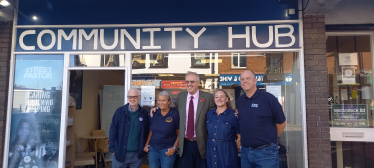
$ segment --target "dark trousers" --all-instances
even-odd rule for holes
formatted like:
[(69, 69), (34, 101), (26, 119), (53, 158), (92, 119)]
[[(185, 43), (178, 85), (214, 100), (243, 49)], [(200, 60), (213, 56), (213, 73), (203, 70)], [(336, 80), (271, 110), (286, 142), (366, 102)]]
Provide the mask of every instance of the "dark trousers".
[(206, 161), (206, 159), (203, 159), (200, 154), (199, 151), (197, 143), (197, 141), (193, 141), (185, 140), (184, 142), (183, 153), (181, 158), (182, 168), (207, 168)]

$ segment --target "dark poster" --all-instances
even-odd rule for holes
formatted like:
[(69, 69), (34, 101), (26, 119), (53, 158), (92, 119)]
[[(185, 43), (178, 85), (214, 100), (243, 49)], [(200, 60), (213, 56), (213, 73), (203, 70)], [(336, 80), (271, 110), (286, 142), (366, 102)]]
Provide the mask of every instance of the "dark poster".
[(70, 71), (70, 81), (69, 92), (70, 96), (74, 98), (76, 102), (76, 109), (81, 109), (82, 107), (82, 97), (83, 75), (83, 71), (81, 70), (76, 70), (74, 71)]

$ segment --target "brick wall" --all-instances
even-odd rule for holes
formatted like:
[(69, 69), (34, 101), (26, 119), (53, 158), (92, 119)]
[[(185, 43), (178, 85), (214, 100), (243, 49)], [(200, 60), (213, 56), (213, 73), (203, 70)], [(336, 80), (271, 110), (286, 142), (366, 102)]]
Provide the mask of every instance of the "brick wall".
[(283, 72), (286, 73), (294, 73), (292, 72), (293, 70), (293, 62), (294, 64), (293, 57), (293, 53), (291, 52), (286, 52), (288, 53), (283, 53)]
[(309, 168), (332, 168), (331, 151), (330, 129), (329, 120), (328, 97), (329, 96), (328, 89), (328, 74), (326, 54), (325, 20), (324, 15), (304, 15), (304, 36), (305, 58), (305, 76), (306, 104), (308, 148), (308, 152)]
[(8, 95), (9, 75), (10, 65), (11, 47), (12, 29), (13, 23), (11, 22), (0, 22), (0, 167), (3, 167), (3, 158), (4, 150), (5, 132), (7, 108)]
[[(252, 70), (255, 74), (265, 74), (266, 72), (266, 57), (262, 56), (259, 57), (255, 56), (251, 56), (247, 57), (247, 68), (241, 69), (232, 69), (231, 66), (231, 53), (219, 53), (219, 59), (222, 59), (222, 63), (219, 63), (218, 68), (218, 73), (221, 74), (238, 74), (242, 73), (244, 69), (248, 69)], [(258, 53), (247, 53), (247, 55), (258, 55)]]

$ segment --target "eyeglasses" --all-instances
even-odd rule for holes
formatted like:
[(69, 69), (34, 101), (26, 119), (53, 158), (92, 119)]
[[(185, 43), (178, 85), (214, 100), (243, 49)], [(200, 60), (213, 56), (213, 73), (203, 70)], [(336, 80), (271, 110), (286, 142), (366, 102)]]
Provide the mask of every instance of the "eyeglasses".
[(138, 96), (127, 96), (129, 100), (130, 99), (138, 99)]
[(186, 84), (190, 84), (189, 83), (193, 84), (197, 81), (185, 81)]

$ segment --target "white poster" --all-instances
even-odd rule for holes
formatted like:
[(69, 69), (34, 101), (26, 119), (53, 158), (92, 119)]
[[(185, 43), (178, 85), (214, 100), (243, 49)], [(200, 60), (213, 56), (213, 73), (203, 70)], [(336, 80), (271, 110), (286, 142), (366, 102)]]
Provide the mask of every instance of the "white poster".
[(278, 100), (281, 105), (282, 103), (282, 94), (281, 85), (266, 85), (266, 91), (274, 95)]
[(348, 90), (346, 89), (340, 89), (341, 99), (342, 101), (347, 100), (348, 100)]
[(155, 104), (155, 86), (141, 86), (141, 106), (154, 106)]
[(116, 86), (104, 85), (103, 90), (103, 97), (102, 110), (101, 125), (101, 129), (103, 129), (105, 133), (106, 134), (104, 135), (109, 137), (109, 132), (112, 119), (113, 116), (116, 110), (120, 107), (124, 105), (124, 86)]
[(340, 66), (347, 65), (358, 65), (357, 54), (358, 53), (339, 53), (339, 64)]
[(355, 78), (355, 67), (349, 66), (345, 66), (343, 67), (342, 68), (342, 83), (345, 84), (354, 84), (356, 83)]

